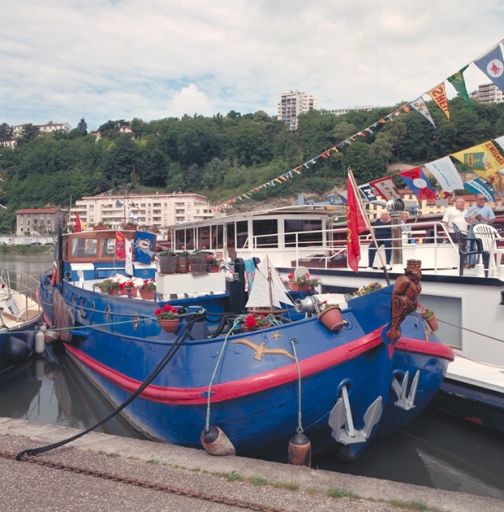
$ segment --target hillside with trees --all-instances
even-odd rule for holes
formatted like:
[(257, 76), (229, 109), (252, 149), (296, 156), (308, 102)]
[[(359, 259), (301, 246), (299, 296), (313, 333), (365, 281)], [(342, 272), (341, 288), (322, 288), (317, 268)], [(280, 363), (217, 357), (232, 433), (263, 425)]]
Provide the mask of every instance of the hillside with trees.
[[(224, 116), (170, 118), (148, 122), (136, 118), (129, 125), (123, 121), (109, 121), (100, 127), (98, 137), (88, 134), (85, 120), (68, 133), (40, 134), (28, 124), (16, 148), (0, 148), (0, 202), (9, 208), (0, 210), (0, 232), (10, 232), (17, 208), (51, 205), (67, 206), (78, 198), (128, 186), (130, 191), (138, 192), (156, 189), (162, 191), (188, 191), (202, 193), (219, 202), (248, 190), (315, 156), (368, 126), (392, 111), (393, 107), (364, 112), (352, 112), (338, 117), (318, 110), (300, 116), (298, 130), (290, 133), (283, 124), (261, 111), (245, 115), (232, 111)], [(277, 196), (294, 196), (300, 192), (325, 193), (337, 186), (344, 186), (344, 169), (351, 165), (359, 183), (385, 175), (388, 163), (401, 162), (416, 164), (423, 163), (504, 134), (504, 105), (475, 105), (473, 110), (457, 98), (450, 102), (451, 121), (431, 103), (427, 104), (437, 125), (437, 130), (417, 112), (402, 114), (379, 131), (358, 139), (345, 149), (281, 186), (269, 188), (254, 195), (254, 199), (261, 200)], [(11, 135), (9, 125), (0, 124), (0, 140), (8, 140)], [(132, 133), (124, 133), (124, 125), (130, 126)]]

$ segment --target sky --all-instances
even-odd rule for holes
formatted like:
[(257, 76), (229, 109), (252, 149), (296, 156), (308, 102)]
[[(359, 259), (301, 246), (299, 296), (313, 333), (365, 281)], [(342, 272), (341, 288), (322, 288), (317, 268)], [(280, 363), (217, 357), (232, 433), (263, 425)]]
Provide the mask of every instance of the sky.
[[(413, 100), (489, 50), (504, 38), (504, 2), (500, 0), (428, 0), (424, 2), (404, 0), (45, 0), (0, 1), (0, 121), (13, 125), (28, 123), (67, 122), (74, 128), (82, 117), (92, 130), (109, 120), (141, 118), (145, 121), (198, 114), (206, 116), (233, 110), (243, 114), (260, 110), (275, 116), (280, 95), (291, 90), (300, 90), (315, 95), (321, 108), (328, 109), (367, 105), (386, 106)], [(490, 81), (472, 64), (465, 73), (469, 92)]]

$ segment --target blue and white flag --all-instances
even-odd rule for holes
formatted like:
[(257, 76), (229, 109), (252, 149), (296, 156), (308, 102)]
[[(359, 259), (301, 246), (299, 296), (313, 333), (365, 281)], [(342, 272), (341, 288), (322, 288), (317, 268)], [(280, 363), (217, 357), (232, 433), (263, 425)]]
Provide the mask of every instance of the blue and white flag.
[(140, 263), (149, 264), (152, 262), (154, 255), (154, 251), (156, 243), (156, 234), (148, 232), (136, 231), (135, 233), (133, 250), (134, 260)]
[(495, 196), (493, 191), (490, 187), (485, 181), (480, 178), (475, 179), (464, 183), (464, 188), (471, 193), (476, 194), (483, 194), (487, 200), (491, 202), (495, 201)]
[(360, 185), (358, 187), (359, 192), (363, 195), (365, 200), (369, 202), (377, 200), (377, 197), (374, 192), (373, 189), (369, 183), (364, 184)]
[(504, 91), (504, 60), (500, 44), (499, 44), (491, 50), (485, 55), (479, 59), (475, 60), (474, 62), (493, 82), (498, 88)]

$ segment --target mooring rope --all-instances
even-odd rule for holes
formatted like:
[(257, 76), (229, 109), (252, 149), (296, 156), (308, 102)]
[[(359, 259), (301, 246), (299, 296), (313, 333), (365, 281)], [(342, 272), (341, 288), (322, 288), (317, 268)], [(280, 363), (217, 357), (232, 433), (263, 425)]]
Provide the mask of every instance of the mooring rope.
[(81, 432), (63, 440), (44, 446), (36, 448), (26, 449), (20, 452), (16, 456), (16, 460), (21, 460), (25, 455), (34, 456), (65, 445), (87, 434), (108, 421), (115, 416), (126, 407), (144, 391), (147, 387), (159, 374), (163, 369), (171, 360), (182, 345), (193, 324), (202, 316), (196, 314), (193, 319), (187, 323), (183, 330), (177, 337), (173, 344), (172, 344), (163, 358), (132, 395), (117, 407), (103, 419)]
[(297, 433), (302, 433), (304, 432), (302, 424), (302, 397), (301, 372), (298, 358), (297, 353), (295, 346), (299, 341), (297, 338), (291, 338), (289, 343), (291, 343), (297, 369), (298, 375), (298, 418)]

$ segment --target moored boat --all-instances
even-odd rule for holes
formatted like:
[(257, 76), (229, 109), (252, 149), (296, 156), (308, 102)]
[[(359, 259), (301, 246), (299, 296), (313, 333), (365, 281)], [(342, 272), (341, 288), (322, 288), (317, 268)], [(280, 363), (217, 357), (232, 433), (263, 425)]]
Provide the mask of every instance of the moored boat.
[[(210, 432), (223, 432), (233, 451), (246, 455), (273, 456), (286, 453), (290, 438), (297, 432), (304, 431), (316, 452), (336, 448), (344, 459), (354, 459), (373, 438), (395, 430), (413, 419), (436, 393), (452, 354), (451, 349), (426, 336), (424, 320), (416, 313), (402, 315), (401, 333), (396, 337), (389, 338), (393, 287), (386, 287), (364, 296), (345, 299), (341, 294), (331, 295), (341, 311), (341, 323), (332, 331), (318, 319), (325, 306), (315, 298), (312, 305), (295, 308), (268, 258), (264, 258), (254, 273), (250, 296), (245, 290), (245, 265), (238, 259), (232, 273), (160, 274), (154, 264), (131, 262), (131, 276), (116, 279), (141, 280), (155, 276), (156, 300), (104, 293), (96, 285), (116, 274), (125, 274), (125, 262), (115, 254), (116, 233), (112, 231), (71, 233), (64, 236), (60, 260), (56, 262), (56, 272), (43, 276), (40, 288), (46, 319), (51, 326), (63, 330), (65, 347), (74, 361), (116, 407), (140, 387), (142, 393), (122, 411), (127, 420), (150, 438), (198, 448), (213, 443)], [(257, 295), (270, 299), (269, 309), (246, 314), (243, 308), (250, 298), (249, 306), (257, 307)], [(179, 319), (179, 326), (169, 332), (161, 328), (163, 316)], [(126, 239), (134, 239), (138, 234), (124, 231)], [(84, 257), (78, 248), (86, 248)]]
[[(33, 354), (35, 346), (35, 330), (42, 318), (42, 311), (30, 289), (23, 280), (13, 284), (9, 273), (5, 270), (0, 270), (0, 373), (7, 372), (25, 361)], [(24, 279), (30, 279), (27, 275)]]

